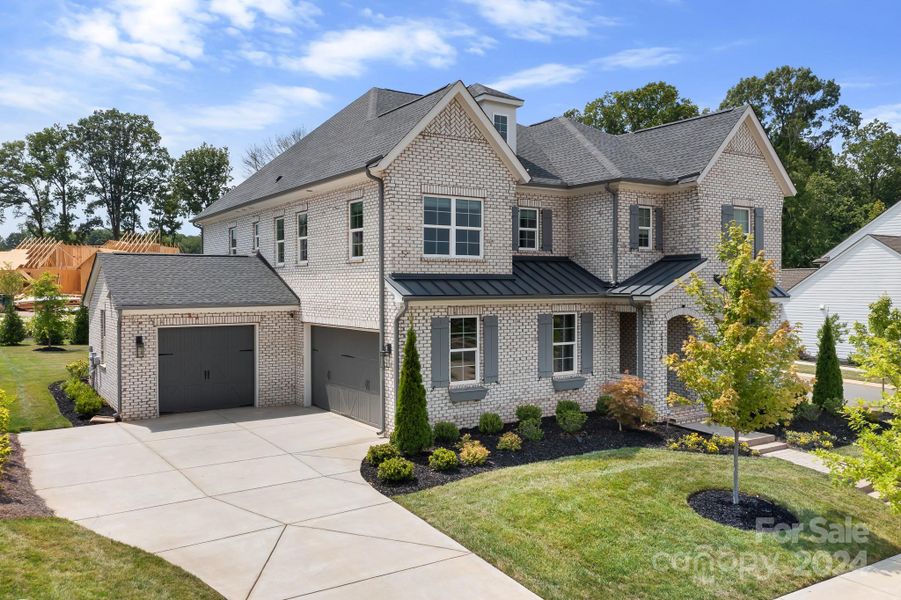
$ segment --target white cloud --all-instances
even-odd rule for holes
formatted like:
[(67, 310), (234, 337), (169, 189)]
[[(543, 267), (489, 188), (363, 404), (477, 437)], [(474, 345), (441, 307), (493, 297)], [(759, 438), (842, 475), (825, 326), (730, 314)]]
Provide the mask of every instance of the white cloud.
[(313, 18), (322, 13), (316, 6), (309, 2), (288, 0), (212, 0), (210, 4), (210, 11), (214, 13), (228, 18), (234, 26), (243, 29), (249, 29), (254, 27), (258, 14), (277, 22), (286, 23), (300, 22), (309, 25), (313, 24)]
[(19, 109), (47, 113), (53, 113), (72, 104), (73, 100), (72, 96), (58, 87), (28, 83), (19, 78), (0, 76), (0, 105)]
[(901, 103), (895, 103), (876, 106), (862, 111), (862, 120), (866, 123), (875, 119), (888, 123), (895, 130), (901, 132)]
[(181, 125), (194, 128), (216, 130), (260, 130), (280, 121), (292, 112), (308, 107), (319, 107), (329, 99), (327, 95), (309, 87), (293, 86), (266, 85), (255, 89), (249, 96), (235, 103), (202, 107), (187, 110), (177, 119)]
[(462, 0), (468, 4), (473, 5), (482, 17), (503, 30), (512, 37), (534, 41), (548, 42), (555, 37), (579, 37), (587, 34), (590, 25), (599, 24), (610, 25), (615, 23), (615, 19), (593, 16), (586, 16), (581, 5), (565, 2), (552, 2), (548, 0)]
[(682, 56), (676, 49), (667, 47), (649, 47), (624, 50), (599, 59), (596, 62), (606, 69), (615, 69), (619, 68), (630, 69), (636, 69), (670, 65), (681, 62)]
[(311, 72), (322, 77), (360, 76), (363, 72), (367, 62), (387, 62), (402, 66), (412, 66), (424, 64), (434, 68), (443, 68), (453, 63), (456, 57), (456, 49), (446, 41), (442, 32), (426, 22), (407, 21), (389, 25), (383, 28), (365, 27), (329, 32), (308, 45), (304, 54), (298, 58), (288, 58), (283, 60), (284, 67)]
[(480, 36), (476, 36), (469, 44), (466, 49), (466, 52), (472, 54), (479, 56), (484, 56), (488, 50), (490, 50), (497, 46), (497, 40), (489, 36), (482, 35)]
[(547, 87), (576, 81), (584, 75), (584, 68), (577, 66), (570, 66), (553, 63), (549, 63), (532, 68), (525, 69), (504, 77), (487, 85), (502, 91), (509, 91), (518, 89), (540, 87)]

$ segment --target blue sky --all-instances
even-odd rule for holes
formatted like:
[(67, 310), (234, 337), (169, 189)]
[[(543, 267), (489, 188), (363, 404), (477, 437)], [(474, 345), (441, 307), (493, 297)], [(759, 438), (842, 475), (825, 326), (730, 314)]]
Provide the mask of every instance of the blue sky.
[[(494, 85), (525, 99), (519, 121), (527, 124), (557, 115), (611, 90), (630, 89), (658, 79), (668, 81), (701, 106), (716, 108), (728, 88), (744, 76), (759, 75), (779, 65), (810, 66), (820, 77), (833, 78), (842, 85), (842, 101), (863, 112), (866, 118), (883, 118), (901, 131), (901, 45), (896, 27), (901, 20), (901, 5), (895, 2), (792, 1), (743, 3), (682, 0), (636, 0), (616, 2), (521, 0), (445, 0), (441, 2), (327, 2), (320, 0), (0, 0), (0, 140), (15, 139), (54, 122), (69, 123), (97, 108), (111, 107), (151, 115), (173, 156), (204, 142), (230, 147), (236, 183), (246, 176), (239, 162), (244, 149), (255, 141), (302, 126), (310, 130), (373, 85), (423, 93), (457, 79)], [(9, 213), (0, 234), (17, 228)]]

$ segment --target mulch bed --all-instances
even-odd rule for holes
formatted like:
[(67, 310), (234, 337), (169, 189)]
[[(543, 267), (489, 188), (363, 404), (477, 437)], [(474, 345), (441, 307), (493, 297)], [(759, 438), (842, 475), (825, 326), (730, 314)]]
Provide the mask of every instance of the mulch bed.
[[(378, 491), (388, 496), (410, 493), (440, 485), (496, 469), (548, 460), (591, 452), (629, 447), (663, 447), (669, 433), (665, 425), (639, 430), (619, 430), (616, 422), (589, 412), (583, 431), (573, 435), (562, 432), (553, 416), (541, 419), (545, 436), (543, 440), (535, 442), (523, 441), (522, 449), (516, 452), (500, 451), (496, 449), (500, 435), (482, 435), (477, 428), (461, 430), (461, 436), (468, 433), (474, 439), (481, 441), (491, 452), (488, 462), (480, 467), (461, 467), (452, 471), (436, 472), (428, 467), (428, 453), (406, 457), (414, 463), (414, 480), (395, 484), (378, 481), (376, 468), (363, 461), (361, 467), (361, 476)], [(504, 431), (515, 430), (515, 424), (507, 424)]]
[[(738, 506), (732, 503), (732, 490), (705, 490), (691, 495), (688, 499), (688, 503), (694, 511), (701, 516), (714, 521), (720, 524), (744, 530), (759, 531), (772, 531), (777, 527), (788, 527), (793, 528), (799, 526), (799, 519), (788, 510), (764, 498), (740, 493)], [(767, 519), (760, 524), (757, 519)]]
[[(787, 426), (780, 425), (762, 430), (762, 432), (773, 434), (782, 441), (785, 441), (785, 431), (787, 430), (807, 433), (817, 431), (829, 433), (836, 437), (835, 447), (850, 445), (856, 441), (857, 435), (849, 426), (846, 417), (840, 414), (836, 415), (823, 411), (817, 420), (812, 421), (801, 418), (797, 418)], [(886, 422), (891, 416), (884, 412), (880, 420)]]
[(38, 517), (53, 516), (52, 512), (35, 492), (30, 481), (30, 474), (24, 463), (24, 458), (22, 449), (15, 434), (10, 434), (11, 452), (0, 476), (0, 519), (9, 519), (29, 517)]
[(45, 346), (41, 346), (34, 349), (33, 351), (38, 352), (64, 352), (68, 351), (65, 348), (56, 346), (47, 347)]
[[(90, 421), (91, 417), (83, 417), (75, 411), (74, 404), (63, 391), (61, 387), (63, 382), (59, 381), (49, 385), (48, 388), (55, 401), (62, 416), (68, 420), (74, 426), (80, 426), (91, 425)], [(115, 412), (113, 408), (104, 403), (97, 414), (101, 416), (114, 416)]]

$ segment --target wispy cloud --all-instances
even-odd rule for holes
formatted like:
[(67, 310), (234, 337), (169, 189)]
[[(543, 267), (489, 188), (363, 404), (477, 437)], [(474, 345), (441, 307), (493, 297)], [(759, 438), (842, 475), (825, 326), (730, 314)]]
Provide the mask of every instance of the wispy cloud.
[(29, 83), (17, 77), (6, 77), (0, 76), (0, 106), (5, 106), (13, 108), (52, 114), (64, 107), (73, 103), (74, 99), (71, 94), (55, 86), (40, 85)]
[(588, 34), (590, 25), (612, 25), (616, 23), (616, 19), (585, 13), (582, 4), (563, 2), (552, 2), (548, 0), (462, 0), (474, 7), (483, 18), (503, 30), (511, 37), (535, 41), (548, 42), (557, 37), (580, 37)]
[(668, 47), (650, 47), (646, 48), (637, 48), (625, 50), (601, 58), (596, 61), (603, 69), (638, 69), (675, 64), (681, 62), (683, 57), (677, 49)]
[(502, 91), (509, 91), (528, 88), (547, 87), (573, 82), (581, 78), (585, 72), (584, 68), (577, 66), (570, 66), (554, 63), (550, 63), (519, 71), (503, 77), (487, 85)]
[(257, 88), (242, 100), (234, 103), (199, 107), (185, 110), (178, 120), (187, 128), (218, 130), (260, 130), (280, 121), (292, 112), (297, 112), (310, 107), (320, 107), (329, 99), (328, 95), (309, 87), (293, 86), (266, 85)]
[(234, 26), (243, 29), (250, 29), (256, 24), (257, 18), (261, 16), (282, 23), (301, 23), (305, 25), (313, 25), (316, 17), (321, 14), (321, 10), (312, 3), (304, 1), (297, 2), (290, 0), (211, 0), (210, 5), (211, 12), (228, 18)]
[(901, 103), (895, 103), (893, 104), (886, 104), (873, 107), (862, 111), (862, 119), (866, 122), (877, 119), (887, 123), (896, 131), (901, 132)]
[(343, 76), (360, 76), (364, 71), (367, 63), (383, 62), (408, 67), (423, 65), (435, 68), (447, 67), (456, 60), (456, 50), (445, 38), (451, 34), (430, 23), (417, 21), (405, 21), (381, 27), (364, 27), (328, 32), (308, 45), (303, 55), (296, 58), (288, 58), (281, 60), (285, 67), (308, 72), (327, 78), (335, 78)]

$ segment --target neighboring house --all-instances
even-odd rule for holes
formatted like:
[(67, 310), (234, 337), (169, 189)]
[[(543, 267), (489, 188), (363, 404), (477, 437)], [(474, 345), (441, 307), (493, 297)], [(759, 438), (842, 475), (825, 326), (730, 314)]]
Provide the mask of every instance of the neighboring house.
[[(807, 354), (816, 355), (818, 351), (817, 333), (827, 314), (838, 314), (841, 320), (850, 326), (855, 322), (867, 323), (869, 305), (883, 295), (888, 295), (896, 305), (901, 305), (901, 203), (896, 203), (816, 261), (821, 266), (816, 269), (787, 269), (783, 271), (783, 284), (792, 296), (783, 306), (789, 321), (801, 324), (801, 335)], [(847, 359), (854, 350), (847, 337), (835, 347), (840, 358)]]
[[(666, 407), (664, 397), (674, 382), (661, 359), (678, 350), (689, 331), (687, 316), (698, 314), (677, 281), (692, 271), (710, 280), (723, 270), (714, 255), (724, 225), (736, 221), (754, 235), (755, 245), (780, 265), (782, 202), (795, 190), (750, 107), (736, 108), (623, 135), (611, 135), (562, 117), (523, 127), (515, 116), (523, 100), (484, 86), (456, 82), (424, 95), (372, 88), (197, 216), (206, 255), (197, 262), (230, 260), (220, 255), (260, 253), (300, 300), (296, 331), (285, 325), (298, 344), (272, 350), (273, 341), (258, 336), (256, 351), (259, 373), (290, 357), (297, 371), (286, 378), (296, 386), (295, 397), (282, 400), (320, 406), (380, 427), (392, 428), (396, 381), (405, 330), (415, 328), (430, 418), (470, 426), (487, 410), (512, 421), (517, 404), (537, 403), (550, 415), (559, 399), (571, 399), (593, 409), (601, 385), (627, 372), (643, 376), (661, 417), (688, 418)], [(230, 273), (223, 272), (203, 295), (205, 307), (148, 308), (142, 324), (122, 336), (121, 378), (133, 377), (140, 390), (119, 406), (124, 418), (149, 415), (131, 404), (175, 410), (192, 393), (173, 384), (156, 342), (161, 327), (203, 319), (203, 323), (235, 326), (262, 318), (259, 291), (240, 285), (241, 305), (218, 309), (216, 294), (234, 295)], [(134, 335), (144, 336), (144, 358), (135, 358)], [(259, 398), (271, 381), (260, 378), (255, 384)], [(242, 402), (255, 403), (246, 391)]]

